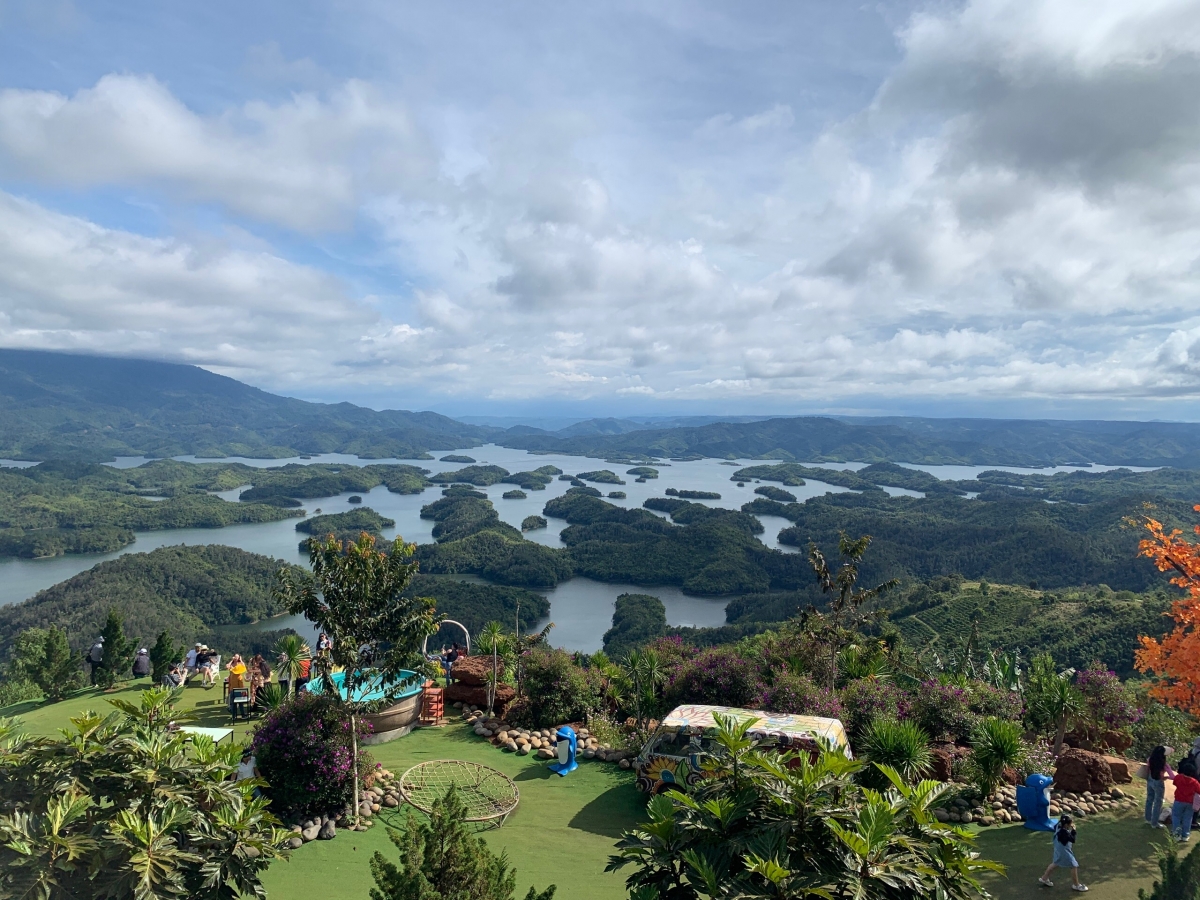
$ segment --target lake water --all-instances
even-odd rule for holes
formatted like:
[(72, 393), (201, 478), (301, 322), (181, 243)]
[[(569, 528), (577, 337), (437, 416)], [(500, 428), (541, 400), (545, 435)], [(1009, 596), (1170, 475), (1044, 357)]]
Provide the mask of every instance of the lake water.
[[(102, 561), (131, 552), (144, 552), (170, 545), (222, 544), (296, 563), (307, 562), (298, 544), (306, 536), (295, 531), (296, 519), (270, 523), (238, 525), (215, 529), (197, 528), (139, 532), (134, 544), (113, 553), (64, 556), (37, 560), (7, 559), (0, 561), (0, 604), (19, 602)], [(626, 485), (593, 485), (603, 492), (624, 491), (627, 498), (609, 501), (628, 508), (640, 507), (647, 498), (663, 496), (668, 487), (721, 493), (721, 500), (696, 501), (714, 507), (737, 508), (755, 497), (753, 480), (740, 489), (730, 478), (736, 467), (716, 459), (656, 463), (660, 477), (640, 484), (625, 471), (633, 466), (584, 457), (540, 454), (488, 445), (448, 452), (472, 457), (480, 464), (495, 464), (515, 473), (551, 464), (571, 474), (608, 468), (626, 481)], [(622, 593), (650, 593), (662, 599), (672, 626), (711, 626), (723, 624), (725, 598), (694, 598), (675, 588), (601, 583), (576, 577), (544, 593), (551, 602), (552, 643), (567, 649), (593, 651), (600, 648), (603, 633), (610, 627), (615, 598)], [(382, 534), (418, 543), (431, 543), (433, 522), (419, 518), (420, 508), (441, 496), (437, 486), (417, 495), (393, 494), (382, 485), (364, 494), (361, 506), (368, 506), (397, 523)], [(500, 495), (516, 486), (501, 484), (479, 489), (487, 493), (502, 520), (518, 528), (525, 516), (542, 515), (546, 501), (569, 490), (570, 484), (556, 479), (543, 491), (526, 491), (526, 499), (504, 500)], [(343, 454), (325, 454), (312, 457), (270, 460), (236, 458), (217, 460), (177, 457), (188, 462), (239, 462), (261, 468), (297, 463), (338, 463), (342, 464), (405, 463), (440, 472), (460, 469), (463, 464), (401, 459), (365, 460)], [(968, 479), (987, 469), (1048, 474), (1055, 471), (1074, 471), (1074, 466), (1041, 470), (993, 466), (911, 466), (943, 478)], [(346, 494), (304, 501), (308, 514), (343, 512), (355, 508)], [(780, 517), (762, 516), (764, 545), (787, 552), (798, 551), (778, 544), (777, 534), (792, 523)], [(549, 528), (525, 533), (528, 539), (561, 548), (560, 534), (567, 522), (547, 516)], [(846, 489), (810, 479), (804, 486), (786, 488), (800, 500)], [(803, 463), (812, 466), (856, 470), (864, 463)], [(145, 457), (124, 457), (111, 464), (123, 468), (144, 464)], [(220, 492), (223, 498), (235, 503), (243, 488)], [(893, 495), (922, 496), (914, 491), (888, 488)], [(16, 461), (0, 460), (0, 466), (29, 464)], [(736, 466), (754, 465), (763, 461), (740, 460)], [(1113, 467), (1094, 466), (1090, 471), (1105, 471)], [(271, 627), (283, 627), (283, 620), (274, 620)]]

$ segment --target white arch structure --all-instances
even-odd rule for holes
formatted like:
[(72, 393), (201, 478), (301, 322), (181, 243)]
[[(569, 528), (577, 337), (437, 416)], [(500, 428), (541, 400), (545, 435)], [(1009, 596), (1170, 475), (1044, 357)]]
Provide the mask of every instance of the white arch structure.
[[(445, 619), (439, 625), (453, 625), (458, 627), (463, 632), (466, 644), (467, 655), (470, 655), (471, 640), (468, 629), (460, 622), (453, 620)], [(426, 635), (423, 643), (422, 656), (426, 655), (428, 651), (427, 645), (429, 636)]]

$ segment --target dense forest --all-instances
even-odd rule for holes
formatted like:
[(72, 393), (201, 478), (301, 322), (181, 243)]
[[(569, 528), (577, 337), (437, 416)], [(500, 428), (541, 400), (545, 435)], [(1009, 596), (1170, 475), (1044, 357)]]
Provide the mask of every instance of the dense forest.
[(127, 632), (147, 647), (160, 631), (167, 630), (178, 640), (232, 646), (243, 640), (250, 629), (243, 627), (283, 612), (270, 594), (282, 561), (230, 547), (210, 545), (164, 547), (148, 553), (131, 553), (103, 563), (43, 591), (21, 603), (0, 607), (0, 656), (6, 654), (15, 636), (25, 628), (57, 625), (67, 631), (72, 648), (81, 651), (93, 642), (110, 609), (116, 609), (125, 619)]
[(450, 450), (479, 444), (500, 430), (470, 425), (431, 412), (377, 411), (347, 403), (320, 404), (274, 395), (194, 366), (129, 359), (108, 358), (39, 351), (4, 349), (0, 351), (0, 458), (38, 460), (68, 457), (104, 462), (120, 455), (163, 457), (191, 454), (203, 457), (236, 456), (275, 458), (332, 452), (355, 454), (365, 458), (429, 459), (428, 450)]
[[(474, 638), (486, 623), (497, 621), (510, 630), (515, 627), (519, 618), (521, 633), (533, 632), (537, 624), (551, 614), (550, 603), (543, 595), (517, 587), (474, 583), (443, 576), (417, 575), (405, 593), (406, 596), (434, 598), (439, 615), (464, 624)], [(430, 645), (438, 646), (456, 641), (462, 644), (461, 633), (447, 625), (436, 635), (430, 638)]]

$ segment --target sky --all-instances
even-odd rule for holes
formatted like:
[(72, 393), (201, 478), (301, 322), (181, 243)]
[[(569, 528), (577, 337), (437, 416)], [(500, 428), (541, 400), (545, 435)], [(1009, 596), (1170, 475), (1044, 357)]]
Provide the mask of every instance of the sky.
[(339, 0), (203, 4), (0, 0), (0, 345), (186, 361), (289, 396), (465, 414), (862, 413), (1200, 420), (1200, 0), (967, 0), (963, 2), (806, 2), (406, 3)]

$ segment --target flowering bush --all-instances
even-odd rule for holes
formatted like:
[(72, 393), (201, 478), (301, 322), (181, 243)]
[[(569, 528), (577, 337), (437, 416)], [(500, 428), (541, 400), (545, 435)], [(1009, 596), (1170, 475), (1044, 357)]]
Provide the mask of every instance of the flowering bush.
[(540, 647), (529, 651), (523, 660), (522, 690), (525, 696), (507, 715), (508, 720), (516, 724), (534, 727), (546, 727), (583, 719), (590, 711), (598, 709), (601, 704), (602, 689), (600, 672), (595, 669), (584, 669), (575, 664), (573, 657), (565, 651)]
[(1023, 705), (1020, 695), (1013, 691), (996, 688), (982, 682), (972, 682), (968, 691), (968, 707), (972, 713), (982, 718), (993, 717), (1008, 721), (1020, 721), (1023, 713)]
[[(296, 818), (342, 810), (350, 803), (353, 791), (352, 747), (349, 717), (342, 706), (333, 698), (302, 692), (294, 700), (269, 713), (255, 733), (252, 745), (262, 776), (268, 781), (273, 810), (276, 814)], [(371, 757), (360, 748), (359, 755), (360, 776), (365, 777), (374, 767)], [(369, 725), (359, 720), (356, 724), (360, 737), (369, 733)]]
[(694, 703), (724, 705), (739, 707), (753, 706), (761, 699), (764, 686), (761, 679), (757, 660), (749, 659), (735, 647), (721, 646), (706, 650), (683, 664), (674, 680), (667, 689), (666, 695), (669, 704)]
[(1089, 727), (1098, 731), (1120, 731), (1127, 730), (1142, 718), (1142, 710), (1138, 708), (1133, 691), (1122, 684), (1114, 672), (1096, 662), (1076, 674), (1076, 685), (1083, 697), (1084, 703), (1083, 718)]
[(916, 691), (910, 715), (934, 740), (947, 739), (955, 740), (968, 738), (979, 718), (969, 709), (969, 695), (965, 689), (928, 680), (920, 685)]
[(842, 707), (836, 694), (818, 686), (807, 676), (782, 673), (775, 678), (774, 683), (764, 691), (761, 702), (764, 709), (775, 712), (812, 715), (836, 718), (842, 718)]
[(853, 743), (861, 738), (874, 721), (889, 720), (901, 721), (908, 718), (913, 701), (912, 696), (892, 682), (867, 679), (862, 679), (848, 683), (840, 692), (840, 704), (843, 711), (842, 720)]
[(1019, 781), (1023, 784), (1031, 774), (1049, 774), (1056, 761), (1051, 748), (1046, 742), (1039, 741), (1034, 743), (1024, 742), (1024, 752), (1020, 763), (1016, 768)]

